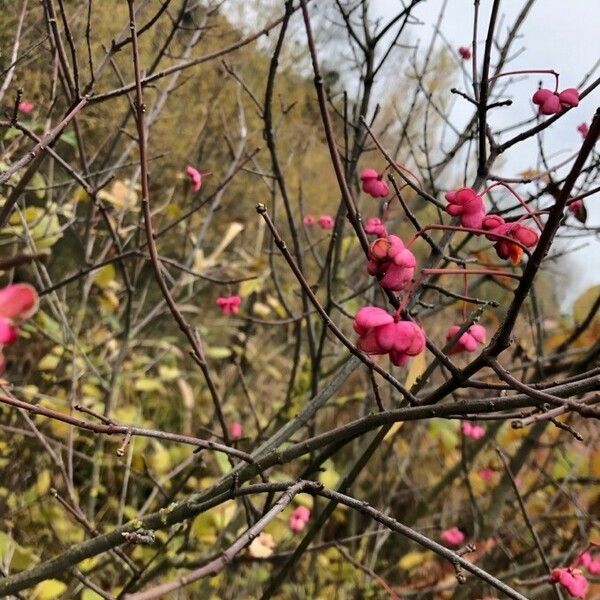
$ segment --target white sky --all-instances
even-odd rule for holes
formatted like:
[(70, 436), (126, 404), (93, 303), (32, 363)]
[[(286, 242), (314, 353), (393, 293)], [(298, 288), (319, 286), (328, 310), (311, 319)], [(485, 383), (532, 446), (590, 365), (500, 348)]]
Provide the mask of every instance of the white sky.
[[(537, 0), (521, 28), (521, 38), (515, 43), (514, 49), (524, 49), (509, 66), (510, 70), (533, 68), (553, 68), (561, 74), (559, 89), (576, 86), (600, 57), (600, 2), (596, 0)], [(575, 128), (581, 121), (589, 122), (600, 103), (600, 90), (596, 89), (577, 107), (550, 128), (544, 136), (544, 145), (548, 156), (555, 154), (564, 158), (577, 151), (582, 138)], [(563, 285), (563, 306), (568, 306), (580, 293), (591, 285), (600, 284), (600, 269), (597, 264), (600, 253), (600, 241), (592, 236), (585, 240), (588, 246), (571, 254), (565, 263), (569, 273), (568, 285)], [(513, 106), (494, 110), (490, 117), (491, 126), (503, 126), (518, 122), (533, 115), (530, 98), (541, 78), (551, 88), (554, 82), (551, 76), (532, 75), (515, 83), (510, 89)], [(448, 0), (445, 16), (441, 28), (445, 38), (455, 47), (462, 45), (470, 46), (472, 30), (473, 0)], [(529, 143), (521, 145), (507, 157), (497, 174), (509, 177), (535, 165), (537, 154), (537, 142), (533, 140)], [(419, 37), (423, 49), (427, 45), (444, 0), (427, 0), (412, 13), (426, 23), (419, 28), (412, 27), (412, 34)], [(525, 0), (503, 0), (500, 6), (500, 15), (505, 15), (501, 32), (504, 36)], [(401, 3), (395, 0), (373, 0), (373, 16), (387, 18), (396, 13)], [(586, 200), (589, 225), (600, 225), (600, 193)], [(482, 54), (491, 0), (482, 0), (480, 8), (479, 40)], [(466, 103), (457, 103), (456, 119), (462, 123), (471, 110)], [(581, 246), (585, 241), (578, 239), (571, 242), (572, 246)], [(457, 86), (464, 90), (464, 84), (460, 76), (456, 82)]]

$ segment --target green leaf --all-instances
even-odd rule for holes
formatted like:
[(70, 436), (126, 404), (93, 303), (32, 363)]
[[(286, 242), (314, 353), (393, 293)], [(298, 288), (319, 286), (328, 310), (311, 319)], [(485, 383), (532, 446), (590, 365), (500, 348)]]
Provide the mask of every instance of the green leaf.
[(9, 141), (23, 135), (22, 132), (17, 129), (13, 127), (9, 127), (5, 132), (3, 138), (5, 141)]
[(206, 353), (208, 357), (215, 359), (224, 359), (230, 357), (232, 353), (231, 349), (223, 347), (209, 347)]
[(74, 148), (78, 147), (77, 146), (76, 137), (74, 132), (73, 131), (69, 131), (62, 134), (59, 139), (61, 141), (66, 143)]
[(224, 475), (231, 471), (231, 466), (228, 459), (227, 455), (221, 452), (215, 452), (214, 455), (218, 465), (221, 471)]

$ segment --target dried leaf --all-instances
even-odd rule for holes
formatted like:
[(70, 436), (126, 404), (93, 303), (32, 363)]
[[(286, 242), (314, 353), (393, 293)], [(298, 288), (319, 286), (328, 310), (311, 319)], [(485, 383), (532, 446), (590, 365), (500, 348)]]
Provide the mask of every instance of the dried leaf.
[(249, 547), (248, 552), (253, 558), (266, 558), (272, 555), (275, 544), (273, 538), (269, 533), (261, 532), (252, 542)]

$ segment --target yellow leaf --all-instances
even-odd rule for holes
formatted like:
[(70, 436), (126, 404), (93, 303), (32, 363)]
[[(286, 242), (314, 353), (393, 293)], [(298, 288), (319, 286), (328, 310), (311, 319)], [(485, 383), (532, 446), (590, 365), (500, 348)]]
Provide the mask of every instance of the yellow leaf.
[(113, 290), (109, 289), (103, 289), (101, 297), (99, 299), (99, 304), (105, 311), (110, 312), (114, 312), (118, 308), (119, 304), (119, 300), (117, 296)]
[(398, 564), (399, 568), (405, 570), (409, 570), (422, 564), (428, 559), (430, 553), (426, 552), (413, 551), (406, 554), (401, 558)]
[(223, 503), (211, 511), (213, 514), (213, 521), (217, 529), (221, 531), (227, 526), (234, 516), (236, 511), (236, 505), (234, 501), (230, 500)]
[(128, 181), (123, 182), (116, 180), (113, 184), (110, 192), (106, 190), (101, 190), (98, 194), (99, 198), (108, 202), (119, 208), (129, 208), (130, 206), (137, 205), (137, 195), (135, 191)]
[(116, 276), (116, 272), (115, 268), (113, 264), (107, 264), (102, 267), (95, 272), (93, 278), (93, 283), (97, 285), (101, 288), (106, 288), (114, 281)]
[(183, 404), (186, 409), (191, 410), (194, 405), (194, 393), (191, 387), (187, 381), (181, 378), (176, 381), (180, 391)]
[(97, 386), (89, 382), (84, 382), (81, 387), (81, 391), (82, 397), (86, 398), (90, 400), (99, 400), (102, 398), (102, 394)]
[(30, 187), (35, 189), (35, 194), (38, 199), (43, 199), (45, 194), (46, 183), (44, 178), (42, 174), (38, 171), (33, 176), (30, 183)]
[(84, 188), (80, 186), (78, 186), (75, 190), (71, 198), (72, 202), (76, 203), (89, 200), (88, 199), (88, 194)]
[(63, 235), (61, 229), (59, 220), (57, 214), (46, 214), (32, 227), (30, 227), (29, 231), (37, 250), (49, 250)]
[(222, 235), (221, 241), (217, 247), (206, 260), (207, 266), (213, 266), (225, 249), (244, 228), (243, 224), (236, 222), (232, 222), (223, 236)]
[(171, 458), (168, 450), (161, 444), (155, 441), (153, 445), (154, 447), (154, 451), (149, 458), (149, 463), (154, 472), (160, 474), (164, 474), (170, 470), (171, 466)]
[[(128, 405), (119, 407), (114, 411), (114, 415), (119, 422), (133, 425), (141, 423), (141, 416), (139, 411), (137, 407), (133, 405)], [(143, 438), (138, 438), (139, 442)]]
[[(405, 383), (404, 384), (405, 388), (410, 389), (425, 370), (427, 365), (426, 356), (424, 352), (423, 352), (412, 359)], [(389, 431), (386, 435), (384, 439), (388, 441), (393, 438), (403, 425), (403, 422), (398, 422), (393, 424)]]
[(564, 342), (568, 337), (568, 332), (561, 332), (553, 335), (550, 338), (546, 339), (545, 344), (544, 343), (545, 348), (549, 350), (553, 350), (560, 346), (560, 344)]
[(284, 319), (287, 315), (285, 309), (279, 300), (269, 294), (266, 299), (269, 306), (274, 310), (278, 317)]
[(171, 381), (177, 379), (180, 375), (180, 370), (176, 367), (172, 367), (165, 365), (160, 365), (159, 368), (159, 374), (160, 378), (164, 381)]
[(207, 356), (214, 359), (224, 359), (230, 357), (232, 353), (229, 348), (221, 347), (209, 347), (206, 352)]
[(50, 487), (51, 481), (51, 477), (49, 469), (43, 469), (39, 474), (37, 478), (36, 485), (36, 489), (39, 496), (45, 495), (48, 491)]
[(21, 571), (26, 569), (39, 562), (39, 557), (36, 556), (31, 548), (21, 546), (14, 541), (7, 533), (0, 531), (0, 558), (3, 562), (9, 560), (11, 570), (16, 571)]
[(31, 402), (35, 399), (37, 395), (39, 390), (37, 386), (31, 384), (24, 386), (21, 390), (21, 394), (26, 400)]
[(413, 358), (412, 358), (410, 366), (405, 383), (404, 382), (404, 387), (410, 390), (420, 375), (422, 375), (425, 370), (427, 365), (425, 352), (422, 352)]
[(244, 298), (252, 294), (252, 293), (260, 291), (262, 288), (262, 281), (258, 278), (254, 279), (248, 280), (241, 282), (239, 289), (239, 295)]
[(38, 364), (38, 369), (42, 371), (53, 371), (57, 368), (60, 361), (61, 357), (51, 353), (52, 354), (48, 354), (41, 359)]
[(28, 224), (32, 224), (36, 221), (41, 218), (44, 213), (42, 209), (38, 207), (30, 206), (22, 210), (22, 216), (17, 212), (13, 212), (9, 220), (9, 225), (20, 226), (22, 217)]
[(319, 474), (319, 480), (326, 488), (335, 489), (336, 486), (340, 478), (339, 474), (336, 470), (331, 468), (332, 469), (326, 469)]
[(54, 579), (48, 579), (37, 584), (33, 591), (32, 599), (37, 600), (55, 600), (61, 596), (67, 589), (67, 585), (61, 581)]
[(589, 460), (590, 467), (589, 469), (591, 477), (600, 478), (600, 450), (597, 450), (591, 454), (590, 453)]
[(213, 544), (216, 540), (216, 530), (212, 516), (208, 511), (197, 516), (192, 523), (191, 531), (191, 535), (195, 540), (204, 544)]
[(92, 558), (85, 559), (79, 563), (78, 564), (79, 569), (84, 573), (86, 573), (96, 566), (98, 563), (98, 557), (90, 557)]
[(231, 465), (228, 458), (226, 454), (222, 452), (214, 452), (214, 456), (221, 471), (225, 475), (231, 471)]
[(165, 211), (165, 215), (171, 219), (175, 219), (181, 216), (182, 216), (183, 213), (180, 207), (173, 203), (169, 203), (166, 208)]
[(166, 391), (160, 380), (156, 378), (140, 378), (135, 381), (134, 386), (134, 390), (141, 392), (159, 392), (166, 393)]
[(267, 305), (261, 302), (254, 302), (252, 306), (253, 313), (259, 317), (264, 318), (268, 317), (271, 312), (271, 308)]
[[(54, 419), (48, 419), (48, 424), (54, 436), (62, 438), (66, 438), (68, 434), (70, 427), (69, 425), (61, 421)], [(39, 403), (39, 405), (63, 414), (68, 415), (70, 411), (68, 405), (55, 402), (48, 398), (42, 398)], [(77, 436), (77, 429), (73, 428), (73, 435)]]

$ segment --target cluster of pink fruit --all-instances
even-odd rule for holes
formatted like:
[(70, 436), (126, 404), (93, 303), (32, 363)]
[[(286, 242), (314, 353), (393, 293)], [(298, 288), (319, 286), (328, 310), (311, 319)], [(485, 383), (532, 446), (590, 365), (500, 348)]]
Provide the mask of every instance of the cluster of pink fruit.
[(482, 439), (485, 435), (486, 430), (483, 426), (472, 423), (468, 421), (461, 422), (461, 430), (464, 435), (473, 439), (478, 440)]
[(333, 229), (335, 222), (333, 217), (329, 215), (322, 215), (318, 218), (313, 215), (309, 214), (303, 218), (303, 223), (305, 227), (312, 227), (317, 224), (324, 230), (329, 230)]
[[(589, 587), (589, 583), (582, 570), (578, 567), (582, 566), (592, 575), (600, 575), (600, 558), (595, 558), (588, 548), (580, 554), (571, 567), (561, 567), (553, 569), (548, 580), (553, 583), (557, 583), (566, 589), (569, 594), (576, 598), (585, 598)], [(591, 544), (596, 546), (598, 544)]]
[(461, 225), (476, 234), (485, 234), (488, 240), (493, 241), (497, 255), (503, 259), (509, 259), (515, 264), (520, 263), (523, 253), (523, 247), (531, 248), (536, 245), (539, 237), (536, 231), (519, 222), (507, 222), (498, 214), (486, 214), (485, 205), (482, 195), (477, 194), (472, 188), (465, 187), (454, 191), (446, 192), (445, 197), (448, 203), (446, 210), (452, 216), (460, 217)]
[[(404, 365), (411, 356), (415, 356), (424, 350), (426, 339), (422, 327), (411, 321), (401, 320), (398, 314), (392, 316), (382, 309), (372, 306), (366, 306), (359, 310), (354, 319), (354, 329), (359, 334), (358, 347), (368, 354), (389, 354), (392, 361), (396, 366)], [(538, 240), (536, 232), (519, 223), (507, 223), (497, 215), (486, 216), (483, 199), (469, 187), (446, 193), (449, 214), (461, 217), (462, 226), (478, 233), (486, 233), (489, 239), (496, 242), (496, 250), (500, 256), (514, 256), (523, 249), (511, 242), (511, 238), (524, 245), (534, 245)], [(389, 233), (381, 219), (373, 217), (366, 221), (364, 229), (367, 234), (379, 236), (369, 245), (367, 270), (370, 275), (377, 277), (381, 287), (391, 291), (402, 291), (412, 282), (417, 262), (415, 256), (399, 237)], [(483, 325), (473, 324), (463, 333), (449, 353), (472, 352), (487, 339)], [(374, 168), (361, 171), (362, 190), (375, 198), (387, 197), (390, 189)], [(459, 325), (451, 325), (446, 340), (453, 338), (461, 330)]]
[(354, 329), (359, 336), (357, 345), (364, 353), (378, 355), (389, 354), (392, 363), (397, 366), (405, 365), (411, 357), (418, 355), (424, 350), (426, 343), (425, 335), (421, 327), (412, 321), (402, 320), (398, 314), (392, 316), (383, 309), (372, 306), (365, 306), (358, 311), (354, 319)]
[(452, 527), (441, 532), (440, 538), (445, 544), (451, 547), (458, 547), (462, 545), (465, 540), (465, 536), (463, 532), (457, 527)]
[(4, 372), (5, 363), (2, 351), (3, 346), (9, 346), (15, 343), (18, 339), (20, 335), (19, 324), (32, 317), (37, 310), (39, 302), (37, 291), (31, 285), (21, 283), (22, 284), (13, 284), (0, 289), (0, 374)]
[(223, 315), (226, 316), (235, 315), (239, 313), (241, 302), (241, 297), (237, 295), (232, 295), (234, 296), (218, 297), (216, 301), (217, 306), (219, 307)]
[(21, 101), (18, 105), (18, 110), (24, 114), (28, 114), (32, 112), (35, 106), (32, 102), (28, 101)]
[(539, 106), (539, 114), (548, 115), (556, 114), (562, 111), (564, 108), (577, 107), (579, 103), (579, 94), (577, 88), (568, 88), (559, 93), (558, 91), (553, 92), (545, 88), (540, 88), (532, 95), (532, 102)]
[(294, 509), (289, 519), (289, 527), (292, 532), (297, 533), (303, 531), (310, 518), (311, 513), (310, 509), (304, 506), (299, 506)]

